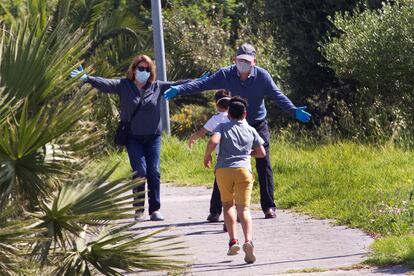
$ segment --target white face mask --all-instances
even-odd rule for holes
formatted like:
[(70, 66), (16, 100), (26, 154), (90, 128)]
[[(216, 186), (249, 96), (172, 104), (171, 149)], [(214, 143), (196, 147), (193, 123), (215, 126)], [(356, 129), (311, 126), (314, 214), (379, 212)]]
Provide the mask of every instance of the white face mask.
[(250, 62), (246, 61), (244, 61), (236, 60), (236, 66), (239, 72), (242, 73), (247, 73), (251, 71), (251, 67), (252, 67)]
[(137, 70), (135, 72), (135, 79), (141, 83), (144, 84), (146, 83), (150, 76), (150, 72), (145, 71), (141, 71)]

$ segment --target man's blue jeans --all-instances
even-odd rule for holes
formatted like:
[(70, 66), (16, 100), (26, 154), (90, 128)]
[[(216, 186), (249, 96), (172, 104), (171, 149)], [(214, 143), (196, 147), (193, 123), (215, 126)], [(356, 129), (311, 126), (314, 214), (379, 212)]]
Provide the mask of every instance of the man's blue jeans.
[[(147, 178), (148, 192), (149, 214), (160, 209), (160, 159), (161, 137), (158, 133), (151, 135), (129, 135), (127, 145), (126, 145), (129, 158), (133, 173), (133, 178), (141, 177)], [(142, 199), (142, 202), (135, 203), (134, 206), (144, 206), (145, 193), (134, 199)], [(145, 189), (145, 185), (141, 185), (141, 186), (134, 188), (133, 192), (143, 192)]]

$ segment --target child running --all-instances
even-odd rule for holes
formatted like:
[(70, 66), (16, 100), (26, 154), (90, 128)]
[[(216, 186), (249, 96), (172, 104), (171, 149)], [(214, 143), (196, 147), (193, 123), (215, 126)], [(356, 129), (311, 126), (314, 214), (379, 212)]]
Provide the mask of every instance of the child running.
[(229, 93), (225, 90), (218, 90), (215, 94), (216, 110), (217, 108), (218, 113), (214, 115), (205, 123), (203, 127), (196, 132), (191, 135), (188, 141), (188, 146), (191, 148), (194, 143), (208, 133), (212, 133), (215, 128), (220, 124), (225, 122), (229, 122), (228, 116), (228, 106), (230, 98)]
[[(188, 143), (189, 148), (199, 139), (204, 136), (208, 133), (212, 133), (217, 126), (222, 123), (229, 122), (228, 115), (228, 106), (230, 98), (228, 97), (229, 93), (225, 90), (218, 90), (215, 94), (216, 110), (217, 108), (218, 113), (212, 116), (204, 125), (204, 126), (190, 136)], [(210, 203), (210, 212), (207, 218), (207, 221), (212, 222), (218, 222), (222, 211), (222, 205), (220, 199), (220, 195), (216, 180), (215, 178)], [(219, 148), (220, 147), (216, 146), (216, 154), (220, 153), (219, 152)]]
[(264, 158), (266, 154), (263, 146), (264, 142), (255, 129), (248, 125), (246, 119), (247, 102), (243, 98), (237, 97), (232, 97), (229, 103), (229, 108), (228, 115), (230, 120), (229, 122), (218, 125), (208, 143), (204, 158), (204, 166), (210, 169), (212, 161), (211, 154), (219, 143), (219, 152), (215, 169), (215, 174), (220, 192), (224, 213), (224, 220), (229, 236), (229, 247), (227, 255), (232, 256), (238, 254), (240, 247), (236, 231), (236, 217), (235, 208), (240, 219), (244, 235), (243, 251), (245, 252), (245, 263), (254, 263), (256, 260), (252, 238), (252, 221), (249, 207), (250, 203), (253, 183), (253, 177), (251, 169), (250, 157)]

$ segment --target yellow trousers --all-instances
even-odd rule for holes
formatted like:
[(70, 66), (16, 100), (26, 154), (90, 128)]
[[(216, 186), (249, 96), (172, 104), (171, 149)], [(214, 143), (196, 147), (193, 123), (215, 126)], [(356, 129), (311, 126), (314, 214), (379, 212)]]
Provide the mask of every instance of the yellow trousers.
[(232, 202), (234, 201), (236, 205), (246, 206), (250, 206), (251, 196), (253, 184), (254, 179), (252, 173), (248, 169), (244, 168), (218, 168), (215, 172), (217, 183), (220, 191), (221, 199), (222, 203)]

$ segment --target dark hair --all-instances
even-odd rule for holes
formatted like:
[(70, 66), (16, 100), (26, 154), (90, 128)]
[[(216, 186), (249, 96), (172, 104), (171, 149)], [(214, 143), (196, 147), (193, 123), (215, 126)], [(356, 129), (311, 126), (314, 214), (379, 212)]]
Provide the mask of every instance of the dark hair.
[(244, 112), (246, 112), (247, 108), (247, 102), (245, 99), (238, 96), (235, 96), (231, 98), (229, 102), (229, 110), (228, 112), (231, 118), (234, 119), (242, 119), (243, 117)]
[(217, 90), (214, 96), (215, 98), (215, 102), (217, 103), (220, 99), (225, 97), (229, 97), (229, 92), (227, 90), (221, 89), (222, 90)]
[(222, 108), (220, 109), (225, 109), (227, 110), (229, 106), (229, 103), (231, 98), (229, 97), (224, 97), (220, 99), (216, 102), (217, 107)]

